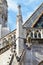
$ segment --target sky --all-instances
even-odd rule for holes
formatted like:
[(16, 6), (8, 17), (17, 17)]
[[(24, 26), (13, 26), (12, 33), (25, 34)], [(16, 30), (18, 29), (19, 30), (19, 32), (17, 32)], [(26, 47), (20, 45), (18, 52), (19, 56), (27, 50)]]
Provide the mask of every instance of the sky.
[(23, 22), (25, 22), (32, 14), (39, 6), (43, 1), (43, 0), (7, 0), (8, 4), (8, 25), (11, 31), (14, 31), (12, 30), (16, 29), (16, 22), (18, 10), (17, 6), (18, 8), (18, 5), (21, 5), (22, 16), (23, 18)]

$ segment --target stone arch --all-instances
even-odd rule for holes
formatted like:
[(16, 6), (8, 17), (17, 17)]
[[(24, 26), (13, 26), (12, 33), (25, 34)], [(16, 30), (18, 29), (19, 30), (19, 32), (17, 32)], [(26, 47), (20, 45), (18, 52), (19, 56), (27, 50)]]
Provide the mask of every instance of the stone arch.
[(39, 30), (36, 30), (34, 34), (35, 38), (41, 38), (41, 34)]
[(37, 38), (37, 32), (35, 32), (34, 35), (35, 38)]
[(33, 32), (31, 32), (31, 38), (33, 38)]
[(38, 33), (37, 37), (40, 38), (41, 38), (41, 34), (39, 30), (36, 30), (37, 35)]
[(41, 33), (39, 31), (38, 36), (40, 39), (41, 37)]
[(37, 65), (43, 65), (43, 61), (42, 61)]

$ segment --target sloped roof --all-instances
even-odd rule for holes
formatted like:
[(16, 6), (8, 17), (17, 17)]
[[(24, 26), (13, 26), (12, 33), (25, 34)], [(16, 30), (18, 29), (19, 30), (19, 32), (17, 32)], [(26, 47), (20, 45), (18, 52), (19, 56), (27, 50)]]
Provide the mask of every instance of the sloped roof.
[(25, 28), (29, 27), (29, 28), (33, 26), (33, 25), (37, 20), (37, 18), (38, 20), (41, 15), (42, 13), (43, 15), (43, 2), (36, 10), (30, 17), (23, 25), (23, 27), (27, 27)]
[(43, 12), (36, 20), (34, 24), (33, 23), (32, 27), (40, 28), (43, 28)]

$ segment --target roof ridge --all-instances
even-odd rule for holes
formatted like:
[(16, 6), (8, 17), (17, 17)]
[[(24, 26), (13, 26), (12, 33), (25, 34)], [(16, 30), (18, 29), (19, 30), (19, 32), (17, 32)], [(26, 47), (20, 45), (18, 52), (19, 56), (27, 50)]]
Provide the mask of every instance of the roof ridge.
[(43, 1), (38, 7), (29, 18), (25, 21), (23, 25), (35, 14), (35, 12), (43, 5)]

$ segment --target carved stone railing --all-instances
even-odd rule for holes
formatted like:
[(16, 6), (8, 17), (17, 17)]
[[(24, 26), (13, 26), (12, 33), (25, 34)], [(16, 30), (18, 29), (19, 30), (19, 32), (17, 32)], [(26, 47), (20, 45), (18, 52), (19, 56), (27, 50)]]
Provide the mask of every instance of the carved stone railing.
[(26, 41), (25, 45), (27, 49), (31, 50), (31, 46), (34, 44), (43, 44), (43, 29), (41, 28), (27, 28), (26, 31), (26, 35), (27, 33), (26, 37)]
[(6, 46), (0, 49), (0, 55), (10, 48), (9, 45)]
[(27, 37), (31, 37), (31, 39), (43, 39), (43, 29), (41, 28), (31, 28), (26, 30), (27, 32)]
[(4, 53), (6, 51), (10, 48), (12, 48), (13, 45), (16, 49), (15, 45), (16, 47), (16, 40), (15, 31), (14, 31), (10, 33), (4, 37), (0, 39), (0, 54)]

